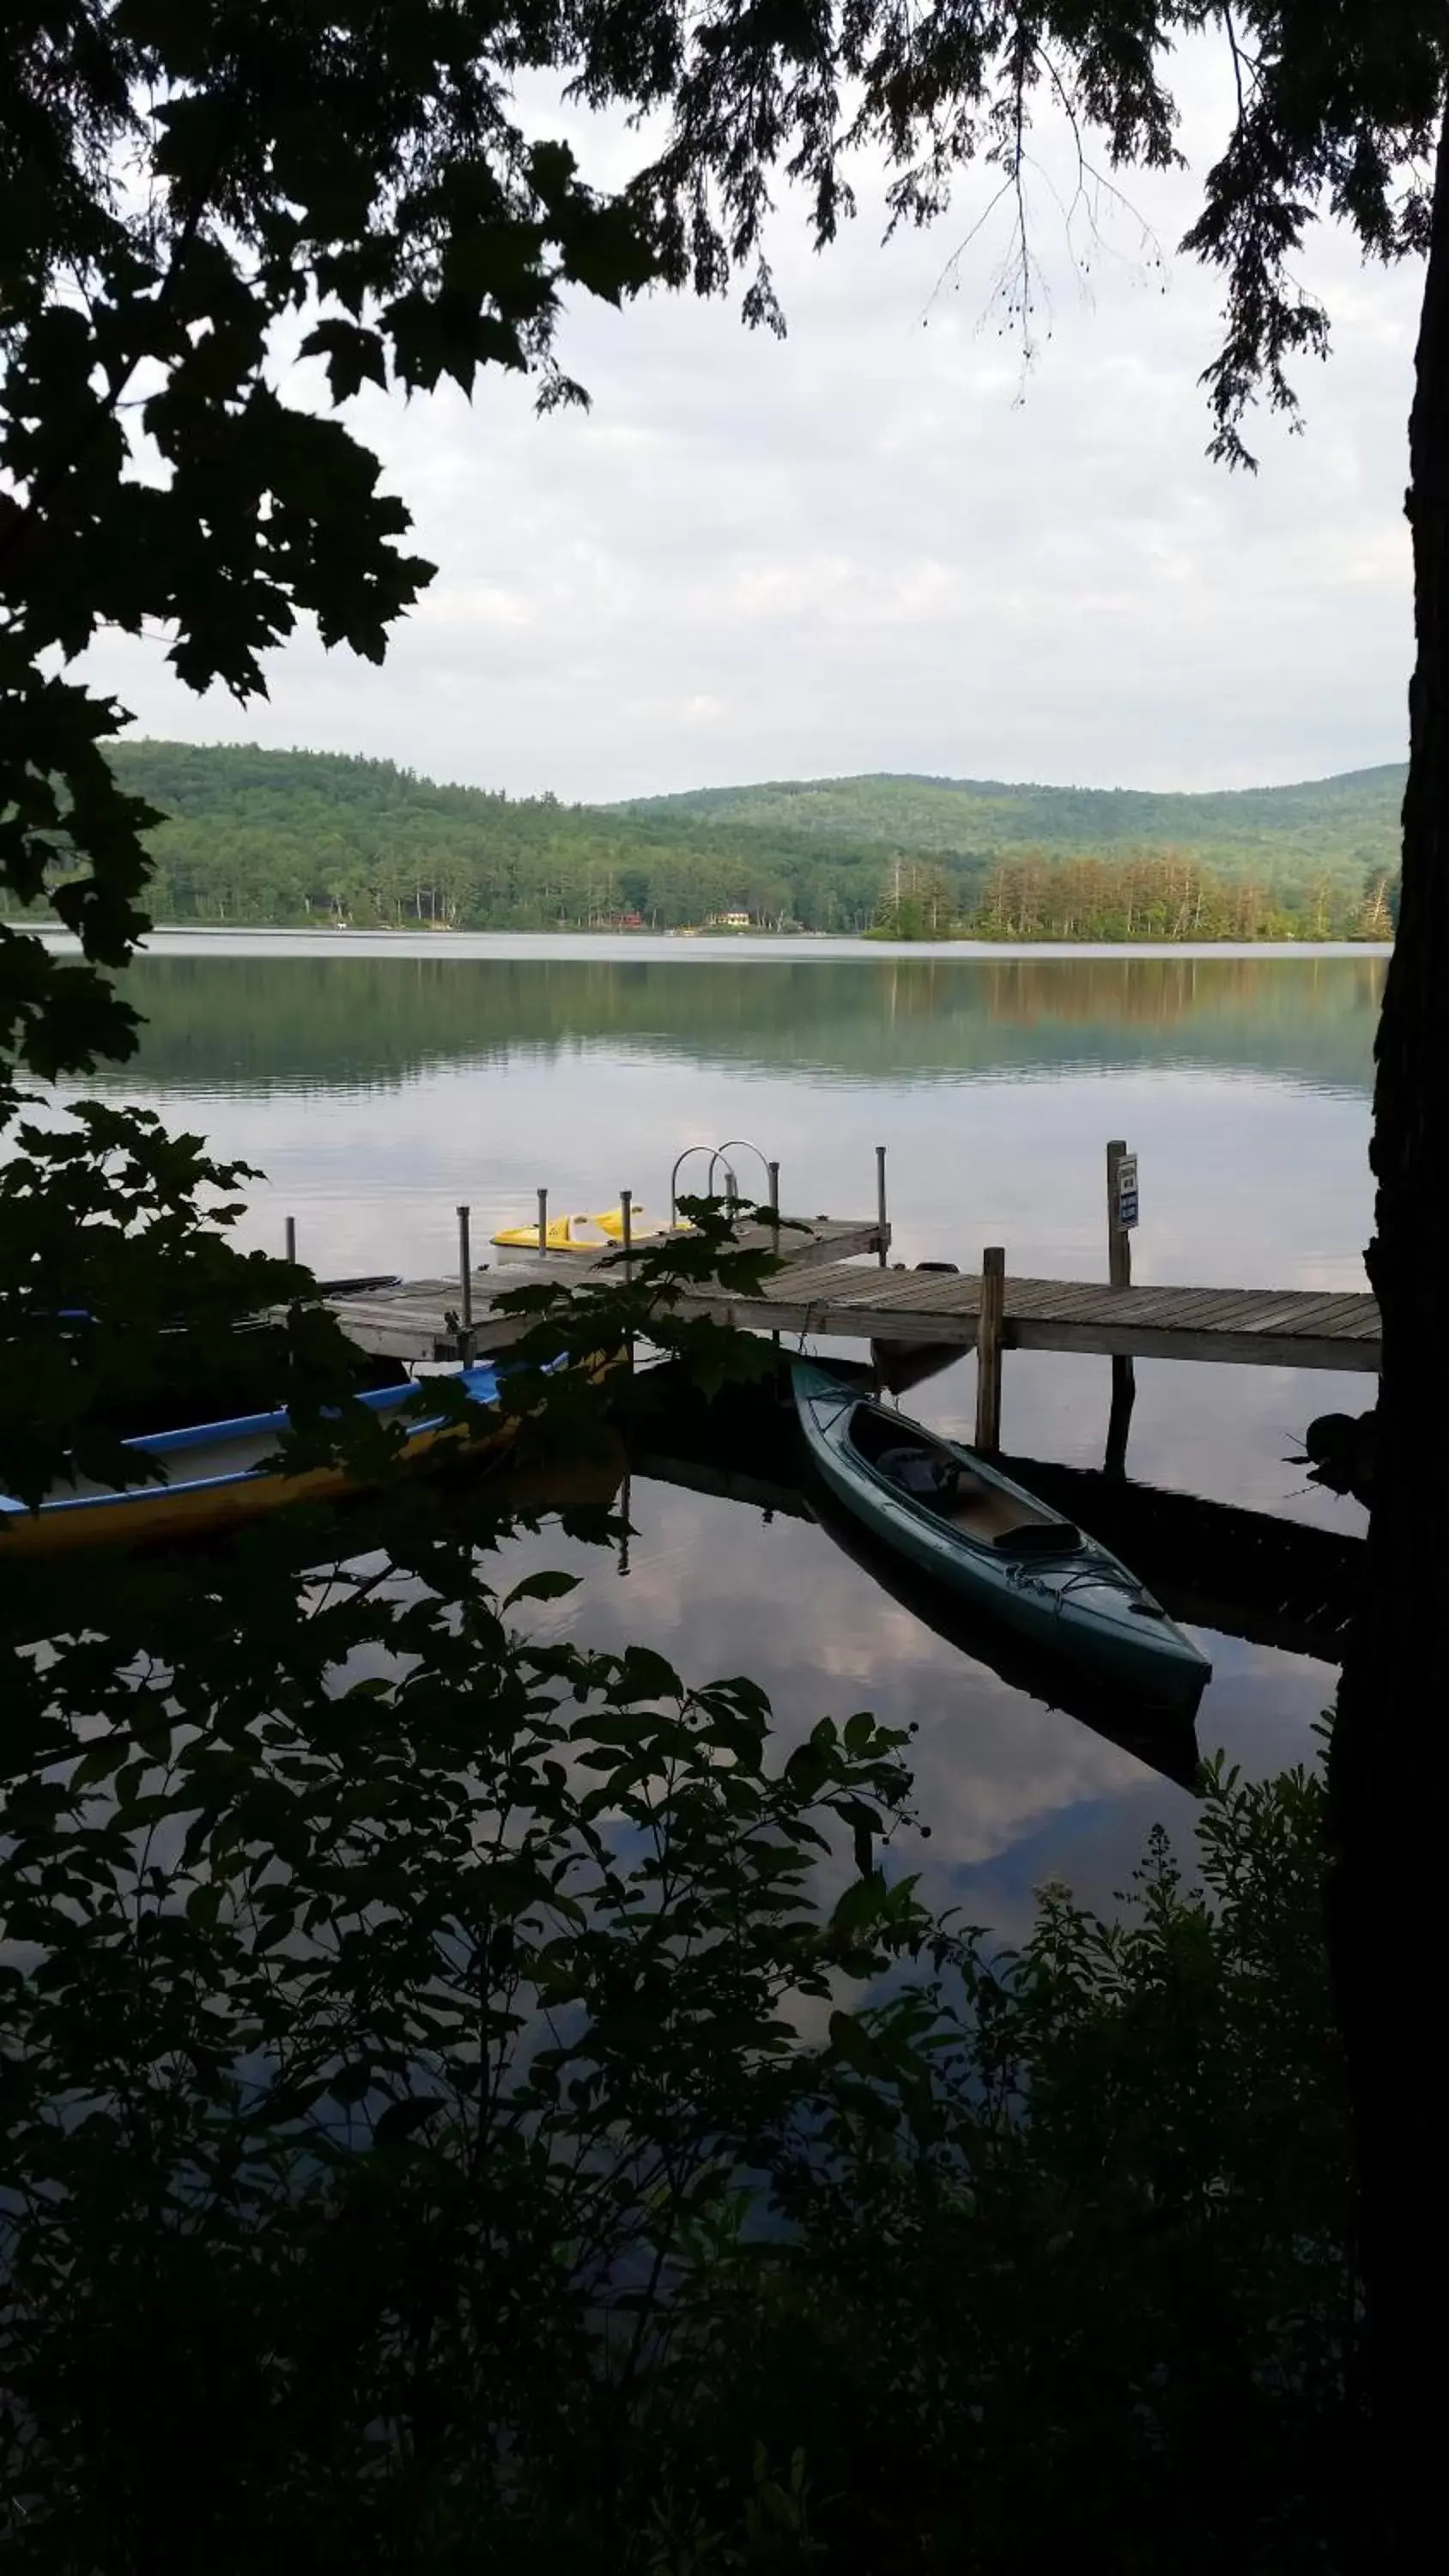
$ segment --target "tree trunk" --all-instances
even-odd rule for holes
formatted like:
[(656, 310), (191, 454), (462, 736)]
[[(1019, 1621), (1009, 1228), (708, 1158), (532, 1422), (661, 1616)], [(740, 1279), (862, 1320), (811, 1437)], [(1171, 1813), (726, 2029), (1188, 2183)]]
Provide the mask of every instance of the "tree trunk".
[(1444, 1804), (1443, 1731), (1449, 1712), (1449, 1641), (1444, 1570), (1449, 1551), (1449, 704), (1449, 119), (1440, 140), (1410, 435), (1410, 490), (1417, 656), (1410, 692), (1410, 768), (1403, 813), (1403, 897), (1378, 1036), (1372, 1166), (1377, 1183), (1375, 1231), (1366, 1262), (1384, 1319), (1378, 1456), (1364, 1595), (1345, 1666), (1330, 1774), (1329, 1933), (1359, 2141), (1361, 2253), (1367, 2300), (1366, 2387), (1372, 2415), (1371, 2482), (1359, 2535), (1361, 2562), (1380, 2570), (1415, 2565), (1439, 2478), (1443, 2150), (1432, 2085), (1442, 2007)]

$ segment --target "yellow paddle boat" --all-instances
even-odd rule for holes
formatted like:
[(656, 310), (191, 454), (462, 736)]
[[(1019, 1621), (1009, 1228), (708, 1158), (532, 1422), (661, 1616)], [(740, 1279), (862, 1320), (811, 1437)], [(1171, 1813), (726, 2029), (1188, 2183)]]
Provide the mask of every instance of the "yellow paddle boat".
[[(624, 1237), (623, 1209), (619, 1207), (596, 1214), (572, 1214), (547, 1220), (545, 1235), (547, 1251), (595, 1258), (622, 1246)], [(632, 1247), (677, 1232), (689, 1231), (684, 1225), (671, 1226), (651, 1216), (642, 1206), (633, 1206), (630, 1215), (630, 1239)], [(539, 1226), (535, 1223), (503, 1229), (491, 1236), (493, 1245), (510, 1251), (535, 1252), (539, 1251)]]

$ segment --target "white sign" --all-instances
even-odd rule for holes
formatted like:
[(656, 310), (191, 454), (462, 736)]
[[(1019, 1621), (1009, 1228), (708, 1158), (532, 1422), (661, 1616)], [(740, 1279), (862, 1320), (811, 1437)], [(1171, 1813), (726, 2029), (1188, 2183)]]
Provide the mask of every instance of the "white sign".
[(1122, 1156), (1117, 1168), (1117, 1198), (1116, 1221), (1119, 1230), (1125, 1232), (1136, 1228), (1139, 1221), (1138, 1163), (1135, 1153)]

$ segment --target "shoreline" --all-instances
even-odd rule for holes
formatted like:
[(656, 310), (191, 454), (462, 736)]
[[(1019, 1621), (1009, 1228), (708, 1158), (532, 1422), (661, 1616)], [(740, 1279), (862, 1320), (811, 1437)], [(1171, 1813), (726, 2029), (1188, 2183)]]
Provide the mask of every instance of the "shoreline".
[[(921, 960), (979, 962), (994, 958), (1059, 960), (1280, 958), (1305, 960), (1390, 957), (1392, 941), (1100, 941), (1002, 940), (884, 941), (859, 934), (740, 933), (706, 940), (663, 932), (515, 931), (456, 931), (308, 928), (296, 925), (158, 924), (137, 953), (145, 956), (207, 951), (266, 954), (282, 944), (316, 956), (378, 953), (403, 959), (508, 957), (537, 962), (568, 952), (640, 962), (718, 963), (725, 953), (750, 964), (812, 959), (821, 963)], [(72, 933), (49, 925), (23, 925), (51, 946), (78, 955), (79, 943)]]

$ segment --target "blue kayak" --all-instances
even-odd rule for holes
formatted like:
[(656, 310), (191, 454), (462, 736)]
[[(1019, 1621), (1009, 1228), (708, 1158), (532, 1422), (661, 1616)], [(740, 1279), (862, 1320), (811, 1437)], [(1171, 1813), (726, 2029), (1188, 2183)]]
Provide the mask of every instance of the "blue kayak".
[(814, 1466), (836, 1499), (882, 1543), (951, 1589), (1059, 1656), (1163, 1698), (1197, 1696), (1212, 1668), (1196, 1645), (1130, 1571), (1106, 1548), (1013, 1482), (980, 1453), (942, 1438), (846, 1384), (815, 1363), (801, 1360), (791, 1366), (799, 1422)]
[[(339, 1497), (356, 1490), (356, 1479), (343, 1463), (289, 1473), (269, 1463), (290, 1425), (287, 1411), (275, 1410), (133, 1438), (122, 1444), (150, 1474), (146, 1480), (115, 1489), (78, 1476), (32, 1510), (0, 1493), (0, 1557), (60, 1554), (96, 1545), (150, 1544), (224, 1531), (297, 1501)], [(491, 1451), (511, 1443), (519, 1421), (498, 1411), (500, 1366), (489, 1360), (458, 1372), (458, 1380), (474, 1403), (490, 1409), (490, 1420), (471, 1433), (443, 1414), (409, 1420), (399, 1457), (406, 1465), (443, 1442)], [(421, 1391), (416, 1383), (406, 1381), (360, 1394), (356, 1401), (383, 1420), (395, 1415)]]

